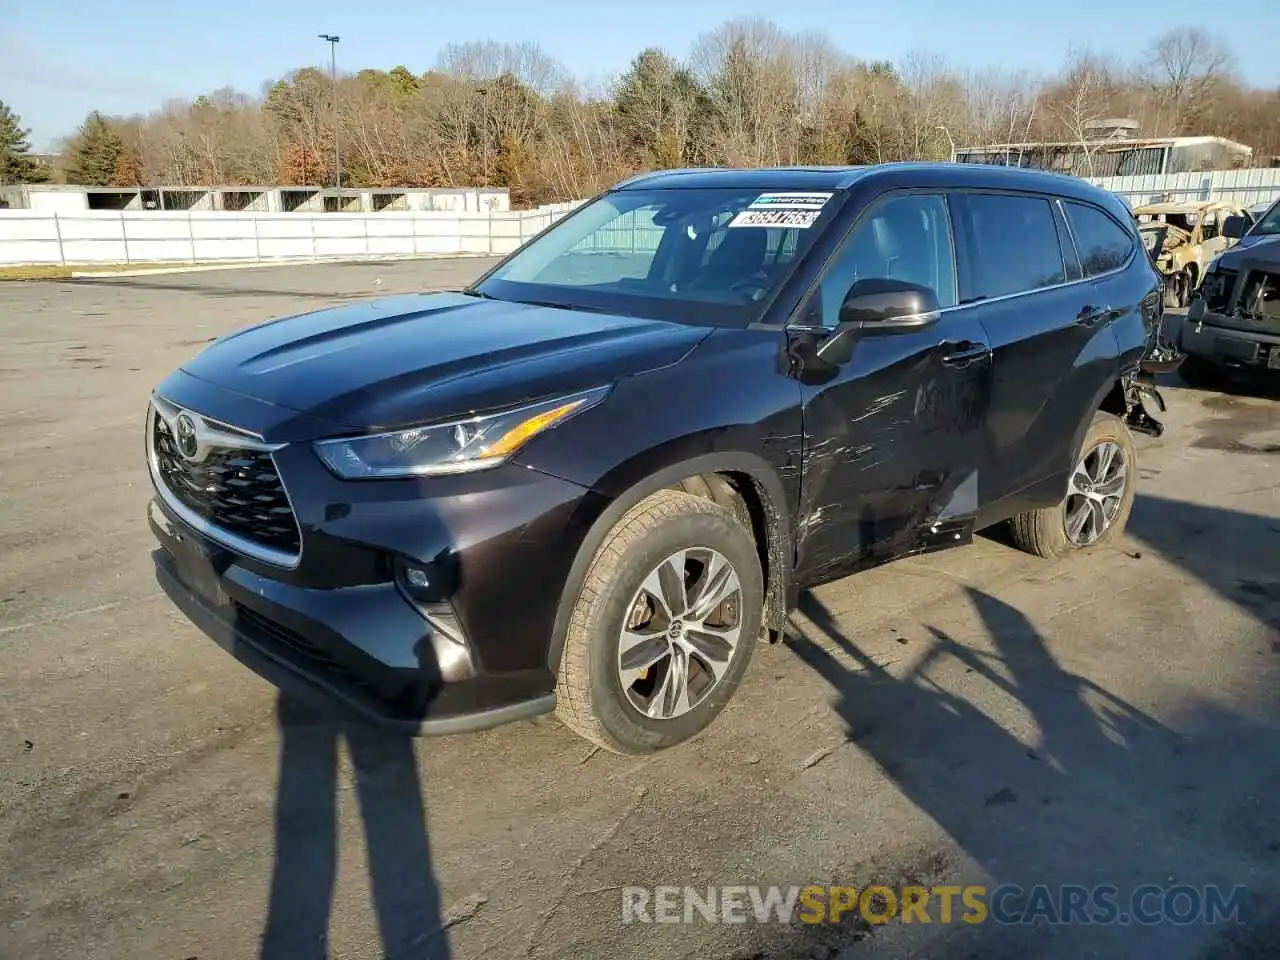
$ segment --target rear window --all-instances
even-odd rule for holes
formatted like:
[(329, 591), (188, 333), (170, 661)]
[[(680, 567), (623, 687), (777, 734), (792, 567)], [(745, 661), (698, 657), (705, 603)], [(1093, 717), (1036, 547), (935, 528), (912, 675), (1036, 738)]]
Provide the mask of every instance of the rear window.
[(992, 298), (1030, 291), (1066, 282), (1065, 269), (1051, 206), (1045, 198), (994, 194), (969, 194), (967, 200), (974, 228), (976, 272), (976, 288), (968, 299)]
[[(1128, 261), (1133, 249), (1133, 241), (1129, 233), (1102, 211), (1090, 206), (1073, 202), (1065, 202), (1065, 206), (1085, 275), (1090, 278), (1120, 268)], [(1153, 230), (1145, 232), (1151, 234), (1159, 233)]]

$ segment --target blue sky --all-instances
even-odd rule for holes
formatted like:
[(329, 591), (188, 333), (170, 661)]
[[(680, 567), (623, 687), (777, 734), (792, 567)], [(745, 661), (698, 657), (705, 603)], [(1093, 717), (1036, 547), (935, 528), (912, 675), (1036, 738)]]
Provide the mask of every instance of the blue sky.
[[(479, 39), (534, 40), (580, 77), (599, 80), (622, 70), (639, 48), (655, 44), (683, 57), (697, 34), (737, 15), (767, 16), (789, 31), (819, 29), (845, 51), (869, 59), (892, 59), (914, 48), (939, 51), (958, 67), (997, 65), (1043, 73), (1054, 70), (1071, 44), (1086, 44), (1122, 55), (1132, 54), (1166, 26), (1201, 23), (1202, 11), (1215, 9), (1201, 0), (1080, 0), (1037, 7), (1031, 0), (851, 0), (793, 0), (781, 5), (739, 0), (646, 0), (636, 3), (601, 0), (487, 0), (482, 3), (326, 0), (140, 0), (105, 6), (78, 0), (0, 0), (0, 98), (21, 114), (37, 149), (72, 131), (90, 108), (110, 113), (146, 112), (172, 96), (188, 98), (226, 85), (256, 93), (263, 82), (304, 64), (327, 64), (327, 47), (315, 37), (320, 31), (340, 34), (339, 68), (407, 66), (416, 73), (431, 68), (445, 43)], [(1280, 87), (1280, 0), (1231, 0), (1222, 24), (1234, 48), (1243, 78), (1258, 86)]]

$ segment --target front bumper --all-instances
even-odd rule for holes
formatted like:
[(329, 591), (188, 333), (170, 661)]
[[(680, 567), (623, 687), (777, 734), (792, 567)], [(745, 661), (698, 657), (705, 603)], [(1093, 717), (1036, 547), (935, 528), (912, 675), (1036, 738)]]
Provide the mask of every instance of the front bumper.
[(554, 698), (545, 679), (528, 670), (499, 675), (478, 669), (472, 649), (459, 658), (457, 642), (435, 629), (393, 584), (323, 589), (301, 587), (266, 578), (238, 563), (235, 556), (180, 522), (155, 499), (149, 510), (149, 524), (161, 547), (152, 553), (157, 581), (174, 604), (199, 628), (243, 664), (283, 690), (307, 696), (319, 695), (351, 716), (412, 736), (469, 732), (547, 712), (554, 708)]
[(1196, 356), (1223, 366), (1247, 368), (1259, 370), (1269, 369), (1280, 371), (1280, 331), (1273, 333), (1239, 328), (1231, 325), (1232, 318), (1206, 310), (1203, 299), (1197, 299), (1183, 323), (1179, 336), (1179, 347), (1185, 353)]
[(497, 707), (484, 707), (482, 703), (462, 712), (424, 717), (399, 712), (371, 691), (354, 675), (321, 656), (300, 637), (267, 620), (229, 613), (211, 602), (182, 579), (172, 556), (162, 549), (154, 552), (157, 580), (171, 600), (198, 627), (238, 661), (281, 690), (297, 696), (320, 698), (327, 704), (336, 705), (357, 719), (410, 736), (440, 735), (471, 732), (546, 713), (554, 709), (554, 695), (547, 694)]
[[(302, 547), (286, 564), (245, 552), (217, 526), (190, 521), (153, 469), (156, 494), (149, 509), (149, 524), (161, 548), (154, 553), (157, 580), (176, 605), (199, 627), (242, 662), (277, 685), (320, 693), (364, 719), (411, 734), (450, 733), (477, 729), (551, 710), (556, 677), (548, 658), (566, 580), (579, 545), (605, 500), (583, 487), (514, 463), (472, 474), (449, 477), (353, 482), (336, 479), (303, 439), (272, 442), (270, 457), (288, 492)], [(166, 396), (174, 405), (210, 418), (232, 406), (225, 396), (206, 387), (199, 396), (178, 388)], [(405, 574), (418, 567), (428, 585), (415, 587)], [(234, 422), (243, 409), (232, 409), (225, 422)]]

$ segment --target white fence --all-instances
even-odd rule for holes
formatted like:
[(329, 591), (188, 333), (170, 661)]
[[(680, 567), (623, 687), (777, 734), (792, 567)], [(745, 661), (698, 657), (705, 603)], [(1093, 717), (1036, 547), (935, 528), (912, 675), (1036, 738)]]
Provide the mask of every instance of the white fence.
[[(0, 209), (0, 264), (57, 264), (270, 261), (456, 254), (506, 254), (579, 205), (582, 201), (544, 206), (530, 211), (482, 212), (277, 213), (221, 212), (86, 211), (71, 213)], [(1133, 206), (1166, 196), (1176, 200), (1224, 199), (1245, 206), (1280, 197), (1280, 168), (1105, 178), (1091, 181), (1125, 198)], [(637, 249), (637, 235), (656, 232), (650, 225), (628, 224), (592, 242)]]
[(72, 213), (26, 210), (0, 210), (0, 264), (57, 264), (279, 261), (451, 254), (507, 254), (579, 204), (552, 204), (532, 210), (484, 213), (386, 212), (372, 214), (298, 213), (87, 211)]
[(1280, 168), (1255, 168), (1239, 170), (1093, 178), (1089, 181), (1121, 196), (1134, 206), (1166, 197), (1176, 201), (1224, 200), (1245, 207), (1265, 201), (1269, 202), (1280, 196)]

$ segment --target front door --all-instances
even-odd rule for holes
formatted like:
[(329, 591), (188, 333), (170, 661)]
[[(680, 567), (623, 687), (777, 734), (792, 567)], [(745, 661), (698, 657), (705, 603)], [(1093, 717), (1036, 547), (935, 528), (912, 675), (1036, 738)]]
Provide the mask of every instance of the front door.
[(990, 353), (981, 324), (969, 311), (956, 311), (955, 257), (947, 200), (941, 193), (903, 192), (880, 198), (862, 215), (799, 312), (800, 323), (788, 333), (794, 342), (813, 337), (816, 329), (834, 330), (843, 298), (856, 281), (877, 278), (906, 281), (933, 288), (943, 309), (936, 324), (908, 332), (862, 332), (846, 364), (815, 378), (800, 370), (803, 395), (804, 452), (799, 515), (796, 519), (797, 584), (807, 587), (912, 551), (967, 542), (978, 507), (977, 472), (984, 456), (980, 440), (990, 382)]

